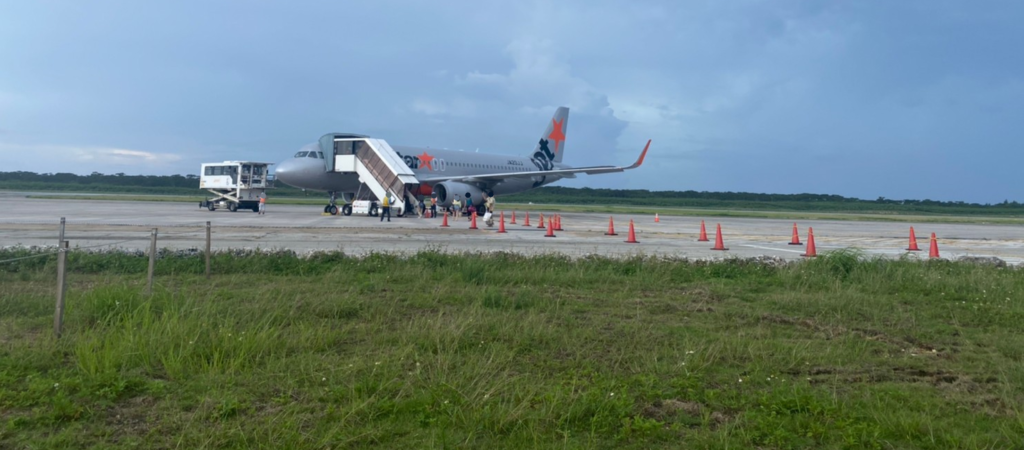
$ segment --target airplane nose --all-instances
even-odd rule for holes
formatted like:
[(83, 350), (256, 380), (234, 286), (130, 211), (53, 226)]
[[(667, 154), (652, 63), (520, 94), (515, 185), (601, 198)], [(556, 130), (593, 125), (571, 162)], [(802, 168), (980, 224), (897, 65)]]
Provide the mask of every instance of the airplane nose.
[(296, 173), (298, 172), (298, 165), (294, 158), (278, 164), (275, 170), (275, 179), (286, 184), (292, 185), (295, 180)]

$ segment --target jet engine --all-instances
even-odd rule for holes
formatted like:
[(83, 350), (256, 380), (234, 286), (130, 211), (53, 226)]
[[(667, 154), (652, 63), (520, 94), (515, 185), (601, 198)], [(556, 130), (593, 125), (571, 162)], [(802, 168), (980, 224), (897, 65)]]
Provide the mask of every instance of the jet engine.
[(433, 186), (433, 194), (437, 196), (438, 205), (442, 207), (446, 207), (451, 205), (455, 195), (459, 195), (464, 206), (467, 197), (472, 198), (475, 204), (479, 204), (482, 200), (482, 190), (475, 186), (460, 182), (446, 181), (438, 183)]

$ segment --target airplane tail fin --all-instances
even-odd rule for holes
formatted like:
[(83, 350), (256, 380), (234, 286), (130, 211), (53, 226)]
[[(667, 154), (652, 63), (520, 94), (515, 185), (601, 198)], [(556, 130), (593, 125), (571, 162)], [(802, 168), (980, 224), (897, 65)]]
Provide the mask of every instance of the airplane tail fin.
[(532, 155), (533, 159), (546, 160), (555, 163), (561, 162), (564, 152), (566, 133), (568, 123), (569, 108), (565, 107), (559, 107), (555, 112), (553, 116), (536, 146)]

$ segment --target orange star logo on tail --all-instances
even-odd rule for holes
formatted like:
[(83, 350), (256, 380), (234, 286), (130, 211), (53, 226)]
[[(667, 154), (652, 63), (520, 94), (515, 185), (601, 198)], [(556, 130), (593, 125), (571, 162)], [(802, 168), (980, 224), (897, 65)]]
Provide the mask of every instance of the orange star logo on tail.
[(552, 119), (553, 128), (552, 132), (548, 135), (548, 139), (554, 142), (554, 152), (557, 153), (559, 149), (559, 142), (565, 140), (565, 136), (562, 130), (564, 121), (565, 120), (559, 121)]

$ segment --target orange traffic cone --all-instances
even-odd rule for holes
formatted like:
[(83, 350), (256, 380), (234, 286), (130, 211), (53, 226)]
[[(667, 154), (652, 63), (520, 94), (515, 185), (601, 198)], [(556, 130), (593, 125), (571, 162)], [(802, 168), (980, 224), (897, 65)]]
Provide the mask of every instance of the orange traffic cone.
[(936, 236), (935, 232), (931, 234), (930, 245), (929, 258), (940, 258)]
[(909, 242), (909, 247), (905, 250), (910, 251), (920, 251), (920, 248), (918, 246), (915, 234), (913, 227), (910, 227)]
[(548, 220), (547, 233), (546, 231), (545, 237), (555, 237), (554, 230), (554, 224), (555, 220), (552, 218)]
[(516, 218), (516, 214), (515, 209), (512, 214), (510, 224), (517, 224)]
[(705, 242), (709, 241), (706, 231), (704, 222), (702, 219), (701, 224), (699, 238), (698, 237), (698, 242)]
[(610, 215), (609, 220), (608, 230), (605, 234), (605, 235), (610, 236), (616, 236), (617, 234), (614, 229), (613, 220), (613, 219)]
[(527, 210), (525, 217), (525, 219), (523, 225), (529, 227), (530, 225), (529, 217), (529, 213)]
[(540, 213), (539, 218), (539, 224), (537, 227), (537, 228), (544, 229), (545, 227), (544, 222), (545, 224), (544, 219), (543, 213)]
[(441, 225), (441, 227), (449, 227), (448, 222), (448, 214), (443, 214), (443, 221)]
[(725, 248), (724, 245), (720, 224), (715, 224), (717, 225), (716, 232), (716, 238), (715, 245), (711, 250), (715, 250), (724, 251), (729, 249)]
[(556, 220), (554, 231), (564, 231), (561, 226), (561, 218), (560, 214), (559, 214), (555, 216)]
[(500, 214), (500, 218), (499, 229), (496, 233), (507, 233), (505, 226), (504, 212), (502, 211)]
[(474, 229), (472, 230), (478, 229), (476, 220), (477, 218), (475, 211), (471, 214), (471, 223), (469, 229)]
[(793, 224), (792, 237), (791, 242), (787, 245), (803, 245), (800, 241), (798, 233), (797, 224), (795, 223)]
[(624, 242), (629, 243), (638, 243), (635, 233), (633, 220), (631, 218), (629, 226), (628, 239)]
[(658, 213), (656, 213), (654, 221), (655, 223), (659, 223), (660, 221)]
[(809, 230), (807, 246), (807, 250), (805, 254), (801, 254), (801, 256), (806, 257), (816, 257), (816, 247), (813, 232), (812, 226)]

